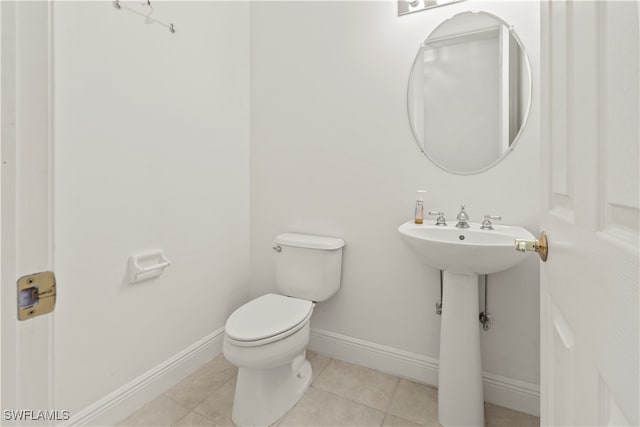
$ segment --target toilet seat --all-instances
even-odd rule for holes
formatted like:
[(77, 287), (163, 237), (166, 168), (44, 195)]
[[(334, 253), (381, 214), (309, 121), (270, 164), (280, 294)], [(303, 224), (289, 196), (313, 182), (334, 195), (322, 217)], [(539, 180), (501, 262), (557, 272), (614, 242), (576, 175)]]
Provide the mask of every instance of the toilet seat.
[(274, 294), (266, 294), (245, 304), (232, 313), (225, 325), (225, 338), (237, 346), (259, 346), (285, 338), (301, 329), (308, 323), (313, 311), (314, 303), (306, 300)]

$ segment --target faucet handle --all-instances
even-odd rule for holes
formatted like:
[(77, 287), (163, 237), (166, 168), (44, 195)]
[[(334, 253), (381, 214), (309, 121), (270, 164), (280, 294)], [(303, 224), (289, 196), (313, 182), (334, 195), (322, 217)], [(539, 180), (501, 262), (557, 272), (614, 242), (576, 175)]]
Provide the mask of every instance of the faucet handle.
[(493, 230), (493, 227), (492, 220), (502, 220), (501, 216), (497, 216), (486, 214), (485, 213), (484, 218), (484, 219), (481, 226), (481, 229), (486, 230)]
[(428, 214), (430, 216), (437, 216), (436, 223), (437, 226), (446, 226), (446, 220), (444, 216), (444, 212), (438, 211), (429, 211)]

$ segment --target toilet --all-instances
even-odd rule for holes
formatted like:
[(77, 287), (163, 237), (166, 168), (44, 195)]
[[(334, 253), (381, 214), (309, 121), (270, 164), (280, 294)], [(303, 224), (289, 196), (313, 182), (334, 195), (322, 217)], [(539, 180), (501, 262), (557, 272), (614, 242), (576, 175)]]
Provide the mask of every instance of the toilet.
[(327, 300), (339, 290), (341, 278), (342, 252), (345, 242), (340, 238), (291, 233), (284, 233), (275, 237), (276, 284), (280, 294), (266, 294), (243, 305), (233, 312), (226, 322), (223, 349), (224, 356), (232, 364), (239, 368), (233, 405), (232, 420), (238, 426), (268, 426), (287, 412), (302, 396), (309, 386), (312, 376), (311, 364), (306, 360), (306, 347), (309, 341), (310, 321), (316, 303)]

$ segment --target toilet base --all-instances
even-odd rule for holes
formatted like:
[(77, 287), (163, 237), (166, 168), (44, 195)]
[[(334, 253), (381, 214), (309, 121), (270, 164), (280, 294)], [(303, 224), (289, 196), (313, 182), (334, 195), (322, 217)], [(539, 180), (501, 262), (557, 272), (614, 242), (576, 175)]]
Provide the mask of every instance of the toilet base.
[(263, 369), (239, 368), (236, 386), (232, 416), (233, 422), (239, 427), (254, 426), (267, 426), (275, 422), (294, 406), (303, 395), (311, 383), (312, 373), (311, 365), (306, 359), (306, 351), (303, 350), (292, 362), (270, 369)]

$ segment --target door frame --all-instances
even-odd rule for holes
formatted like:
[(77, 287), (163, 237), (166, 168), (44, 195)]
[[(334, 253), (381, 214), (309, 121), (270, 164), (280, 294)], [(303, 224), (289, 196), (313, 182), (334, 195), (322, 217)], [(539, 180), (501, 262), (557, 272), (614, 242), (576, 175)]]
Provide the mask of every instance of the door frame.
[(0, 149), (1, 163), (0, 186), (0, 276), (2, 285), (0, 311), (1, 330), (0, 351), (0, 397), (3, 425), (21, 424), (29, 421), (28, 414), (22, 421), (6, 419), (4, 410), (39, 410), (54, 409), (54, 312), (25, 321), (17, 321), (17, 279), (26, 274), (53, 269), (53, 87), (53, 0), (35, 2), (0, 2), (0, 54), (2, 61), (0, 72)]

